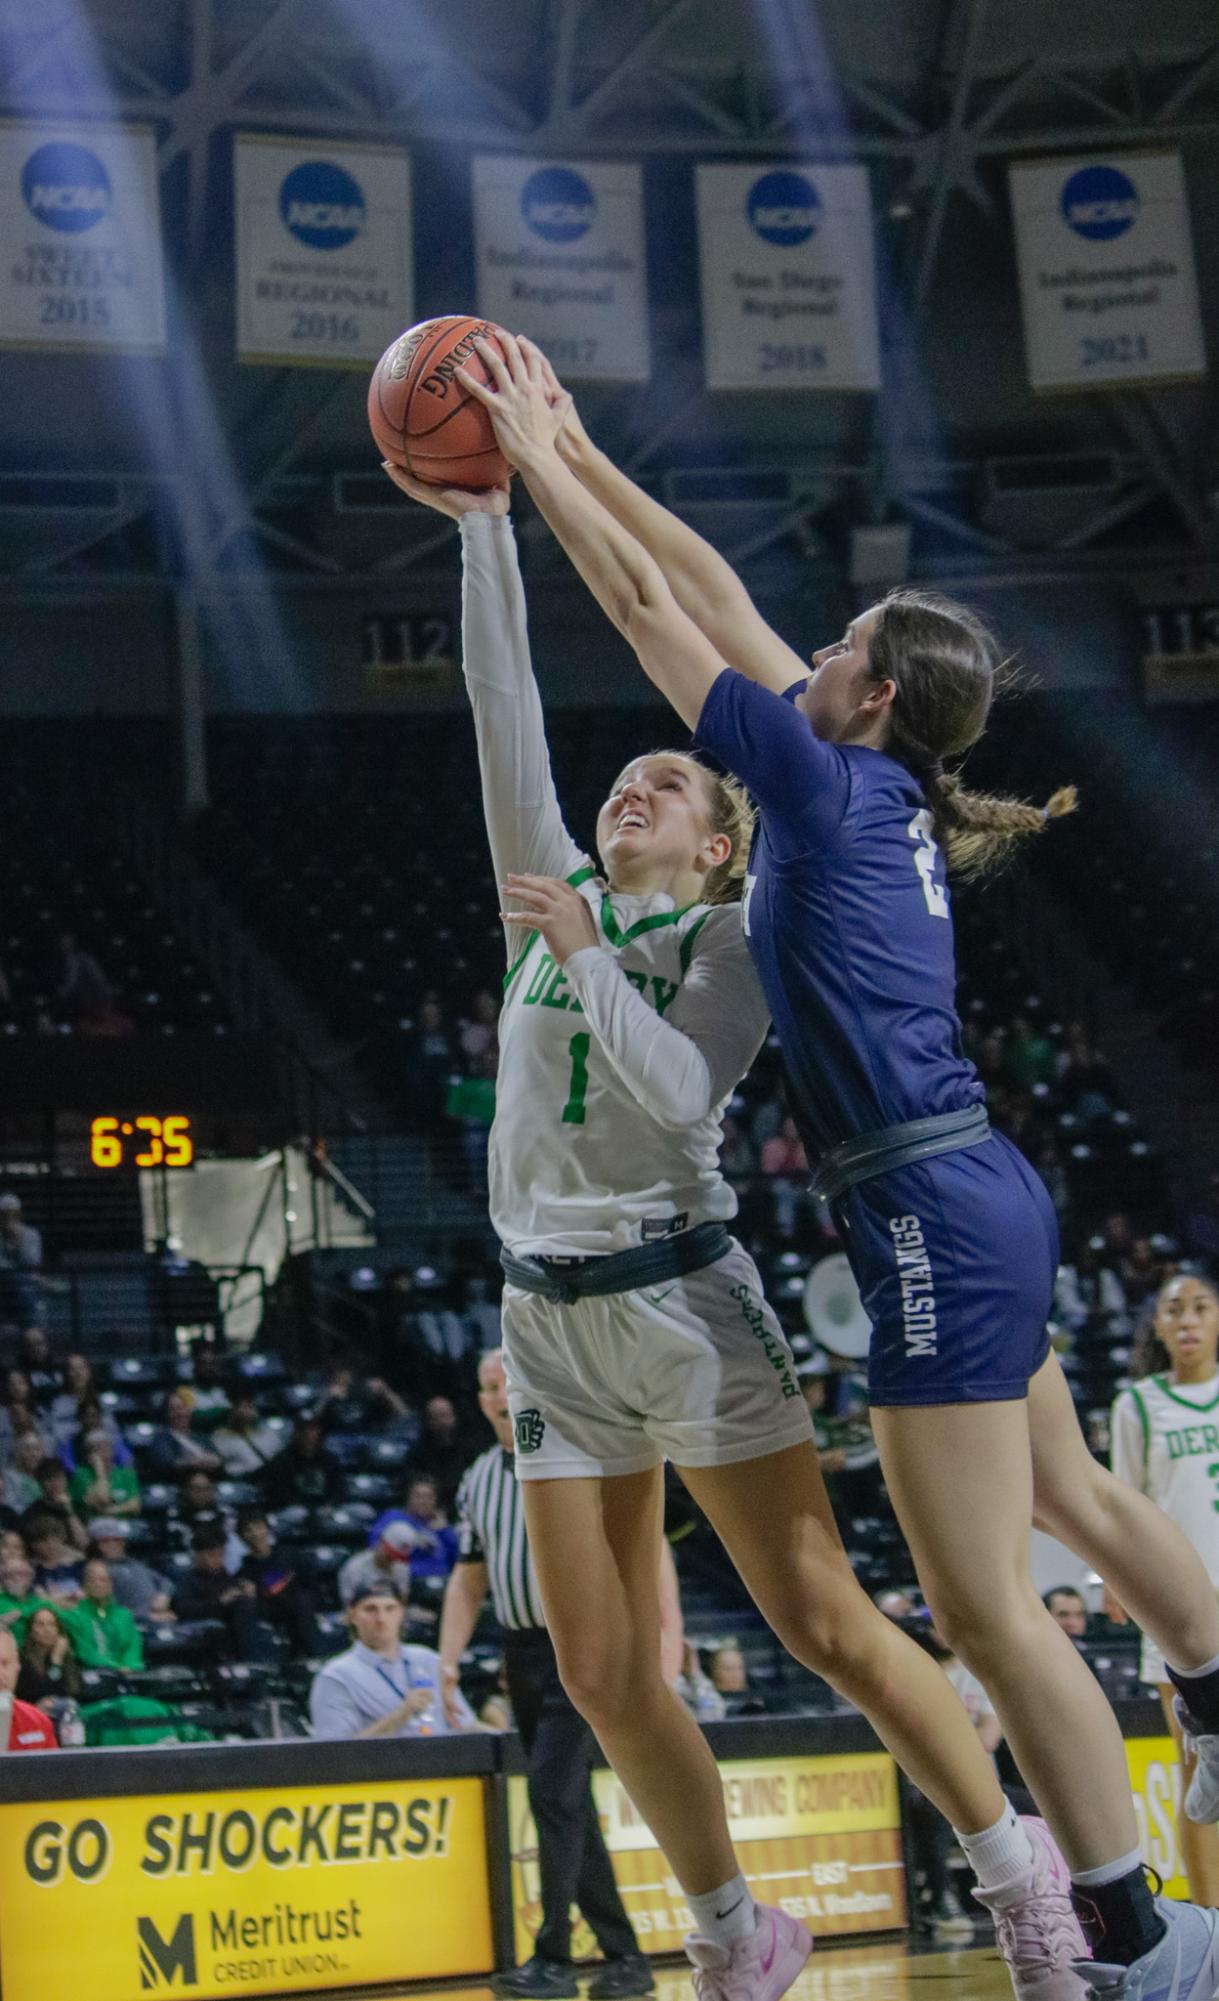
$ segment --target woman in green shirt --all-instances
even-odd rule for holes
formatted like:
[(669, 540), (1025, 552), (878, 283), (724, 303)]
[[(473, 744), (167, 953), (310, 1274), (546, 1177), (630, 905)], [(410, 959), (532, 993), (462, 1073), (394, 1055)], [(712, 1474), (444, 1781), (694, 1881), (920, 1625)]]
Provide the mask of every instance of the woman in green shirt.
[(112, 1579), (108, 1563), (95, 1557), (85, 1564), (83, 1578), (85, 1596), (74, 1608), (60, 1610), (59, 1616), (82, 1666), (133, 1672), (142, 1671), (145, 1665), (142, 1637), (131, 1613), (115, 1603)]
[(115, 1466), (113, 1442), (105, 1430), (98, 1428), (87, 1433), (83, 1441), (84, 1455), (70, 1481), (70, 1495), (85, 1514), (120, 1518), (139, 1515), (142, 1503), (138, 1476), (133, 1466)]

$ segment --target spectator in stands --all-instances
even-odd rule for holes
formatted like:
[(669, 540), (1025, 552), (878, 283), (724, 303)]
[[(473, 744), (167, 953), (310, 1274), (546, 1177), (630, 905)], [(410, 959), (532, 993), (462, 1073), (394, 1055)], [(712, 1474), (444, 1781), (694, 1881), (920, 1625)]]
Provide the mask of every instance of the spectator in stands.
[(224, 1420), (212, 1435), (211, 1444), (222, 1462), (226, 1476), (235, 1479), (258, 1479), (284, 1447), (284, 1441), (280, 1433), (262, 1418), (255, 1400), (248, 1390), (241, 1390)]
[(177, 1620), (171, 1604), (172, 1588), (169, 1581), (149, 1566), (128, 1554), (127, 1545), (131, 1524), (118, 1518), (102, 1516), (90, 1522), (90, 1555), (100, 1557), (109, 1565), (116, 1603), (131, 1613), (139, 1626), (172, 1624)]
[(12, 1632), (20, 1646), (33, 1613), (46, 1601), (36, 1593), (34, 1567), (26, 1556), (12, 1551), (0, 1553), (0, 1627)]
[(1116, 1084), (1112, 1071), (1084, 1026), (1076, 1022), (1068, 1031), (1065, 1050), (1060, 1060), (1058, 1083), (1060, 1096), (1065, 1108), (1086, 1124), (1106, 1118), (1111, 1114), (1117, 1102)]
[(430, 1474), (414, 1473), (408, 1478), (404, 1506), (384, 1511), (370, 1529), (370, 1547), (375, 1547), (391, 1524), (403, 1524), (410, 1532), (410, 1573), (412, 1585), (421, 1585), (434, 1590), (443, 1585), (457, 1560), (459, 1536), (440, 1508), (436, 1482)]
[(11, 1632), (0, 1632), (0, 1693), (13, 1698), (7, 1750), (13, 1752), (58, 1748), (58, 1741), (50, 1718), (37, 1707), (17, 1698), (15, 1692), (20, 1670), (20, 1660), (17, 1645)]
[(360, 1382), (351, 1366), (341, 1366), (335, 1370), (317, 1406), (317, 1415), (324, 1425), (344, 1430), (373, 1430), (382, 1427), (402, 1428), (410, 1423), (412, 1414), (406, 1402), (381, 1376), (372, 1377)]
[(710, 1656), (709, 1678), (713, 1687), (724, 1703), (724, 1715), (731, 1717), (747, 1713), (763, 1711), (765, 1707), (764, 1699), (750, 1687), (748, 1670), (744, 1655), (734, 1640), (719, 1645)]
[(94, 1392), (83, 1397), (77, 1407), (77, 1427), (67, 1444), (59, 1448), (60, 1456), (70, 1474), (88, 1464), (89, 1454), (86, 1442), (90, 1434), (99, 1431), (105, 1433), (111, 1442), (115, 1466), (130, 1467), (134, 1464), (133, 1456), (112, 1414), (105, 1409)]
[(68, 1444), (80, 1427), (79, 1406), (86, 1401), (99, 1401), (99, 1390), (92, 1363), (82, 1352), (72, 1352), (66, 1356), (63, 1371), (63, 1384), (51, 1403), (49, 1414), (49, 1423), (57, 1445)]
[(347, 1607), (366, 1585), (388, 1583), (407, 1603), (411, 1578), (411, 1555), (414, 1544), (414, 1532), (405, 1520), (399, 1517), (387, 1519), (379, 1534), (368, 1549), (356, 1552), (345, 1561), (338, 1574), (338, 1591), (341, 1604)]
[(0, 1321), (14, 1321), (24, 1328), (41, 1320), (43, 1309), (41, 1276), (43, 1261), (42, 1239), (38, 1229), (24, 1221), (21, 1200), (14, 1192), (0, 1194)]
[(438, 1395), (429, 1398), (424, 1407), (421, 1435), (409, 1458), (408, 1475), (419, 1473), (429, 1475), (434, 1481), (440, 1505), (446, 1509), (451, 1507), (462, 1475), (477, 1451), (477, 1443), (471, 1443), (460, 1429), (455, 1405), (450, 1397)]
[(1074, 1334), (1090, 1326), (1105, 1330), (1127, 1322), (1128, 1304), (1124, 1289), (1116, 1271), (1102, 1263), (1100, 1241), (1094, 1238), (1081, 1246), (1073, 1262), (1060, 1266), (1055, 1287), (1055, 1318)]
[(164, 1424), (154, 1433), (149, 1450), (149, 1461), (161, 1478), (180, 1478), (190, 1469), (198, 1468), (211, 1473), (221, 1469), (222, 1462), (217, 1454), (194, 1435), (192, 1428), (192, 1405), (182, 1391), (175, 1389), (166, 1396), (163, 1408)]
[(85, 1018), (107, 1013), (112, 1000), (112, 989), (96, 957), (83, 948), (73, 930), (65, 929), (59, 933), (54, 974), (54, 993), (62, 1017), (76, 1026)]
[(42, 1488), (39, 1475), (46, 1458), (44, 1442), (38, 1430), (32, 1427), (15, 1438), (9, 1453), (5, 1455), (3, 1477), (3, 1501), (5, 1506), (20, 1514), (42, 1498)]
[(697, 1644), (688, 1638), (684, 1641), (682, 1671), (674, 1685), (677, 1694), (700, 1722), (723, 1720), (727, 1713), (727, 1701), (704, 1671)]
[(246, 1552), (236, 1533), (232, 1517), (222, 1503), (212, 1475), (197, 1467), (186, 1475), (175, 1509), (176, 1526), (189, 1542), (195, 1530), (204, 1526), (219, 1528), (225, 1536), (226, 1566), (231, 1574), (238, 1570)]
[[(405, 1605), (390, 1583), (364, 1585), (347, 1609), (355, 1644), (325, 1664), (315, 1678), (309, 1696), (314, 1733), (320, 1738), (347, 1739), (430, 1736), (451, 1730), (442, 1696), (439, 1655), (431, 1648), (402, 1642)], [(461, 1730), (477, 1730), (478, 1722), (458, 1690), (451, 1698)]]
[(322, 1422), (314, 1412), (302, 1412), (296, 1417), (290, 1442), (271, 1464), (265, 1477), (264, 1493), (272, 1510), (294, 1505), (316, 1506), (335, 1504), (344, 1498), (344, 1479), (341, 1461), (325, 1446)]
[(30, 1509), (30, 1514), (52, 1514), (57, 1517), (65, 1540), (81, 1553), (87, 1550), (88, 1534), (71, 1498), (69, 1476), (67, 1470), (59, 1458), (48, 1456), (41, 1463), (39, 1469), (41, 1497)]
[(143, 1640), (132, 1614), (116, 1602), (109, 1565), (102, 1558), (91, 1558), (85, 1563), (83, 1576), (84, 1596), (76, 1605), (62, 1612), (63, 1623), (73, 1642), (78, 1660), (83, 1666), (129, 1673), (142, 1671), (145, 1665)]
[(41, 1605), (32, 1613), (20, 1651), (21, 1663), (16, 1692), (22, 1701), (41, 1706), (54, 1697), (79, 1700), (82, 1689), (80, 1666), (60, 1613), (50, 1605)]
[(1063, 1586), (1053, 1588), (1045, 1594), (1043, 1602), (1056, 1622), (1069, 1637), (1078, 1644), (1086, 1637), (1088, 1623), (1088, 1612), (1086, 1602), (1082, 1594), (1075, 1587)]
[(174, 1608), (180, 1620), (193, 1623), (211, 1621), (224, 1625), (229, 1657), (241, 1661), (267, 1659), (273, 1652), (259, 1617), (257, 1585), (248, 1577), (234, 1579), (226, 1568), (226, 1532), (221, 1524), (204, 1522), (192, 1534), (193, 1567), (174, 1593)]
[[(452, 1308), (444, 1282), (431, 1267), (424, 1266), (415, 1273), (415, 1311), (401, 1321), (400, 1332), (407, 1349), (403, 1362), (411, 1387), (421, 1396), (431, 1395), (432, 1401), (452, 1407), (466, 1380), (473, 1345), (469, 1327)], [(433, 1422), (440, 1437), (448, 1420), (433, 1413)], [(474, 1453), (462, 1442), (463, 1465), (457, 1474), (458, 1480), (467, 1457)], [(430, 1430), (425, 1403), (425, 1439)]]
[(35, 1568), (35, 1590), (57, 1604), (75, 1605), (83, 1594), (83, 1561), (80, 1553), (65, 1537), (59, 1517), (49, 1511), (28, 1516), (25, 1534)]
[(490, 1053), (498, 1059), (498, 1025), (499, 1001), (489, 988), (483, 988), (476, 993), (473, 999), (469, 1019), (463, 1019), (459, 1025), (459, 1046), (468, 1066), (472, 1066)]
[(486, 1189), (489, 1132), (495, 1116), (498, 1048), (492, 1047), (474, 1061), (466, 1075), (452, 1077), (444, 1101), (444, 1114), (459, 1127), (465, 1168), (465, 1187), (474, 1194)]
[(428, 996), (422, 1001), (407, 1057), (406, 1076), (414, 1114), (425, 1130), (438, 1130), (442, 1123), (444, 1105), (450, 1077), (456, 1066), (455, 1051), (439, 1000)]
[(1128, 1253), (1121, 1265), (1121, 1280), (1131, 1310), (1135, 1315), (1157, 1295), (1168, 1274), (1169, 1264), (1157, 1249), (1154, 1240), (1146, 1236), (1138, 1236), (1133, 1239)]
[(18, 1362), (25, 1370), (31, 1384), (35, 1404), (40, 1407), (50, 1406), (64, 1387), (64, 1374), (55, 1359), (47, 1333), (41, 1325), (30, 1325), (23, 1329), (18, 1344)]
[(1022, 1013), (1012, 1021), (1004, 1055), (1004, 1066), (1008, 1079), (1016, 1091), (1030, 1094), (1037, 1085), (1049, 1086), (1056, 1080), (1057, 1056), (1054, 1046), (1040, 1024)]
[(310, 1658), (320, 1653), (320, 1643), (315, 1600), (307, 1578), (305, 1562), (301, 1554), (278, 1542), (263, 1510), (250, 1505), (238, 1515), (238, 1532), (248, 1552), (237, 1574), (239, 1581), (253, 1582), (259, 1611), (266, 1624), (282, 1633), (301, 1657)]
[(3, 1399), (0, 1403), (0, 1455), (6, 1455), (12, 1451), (16, 1438), (32, 1427), (42, 1433), (41, 1415), (36, 1408), (29, 1376), (25, 1370), (14, 1366), (6, 1371)]
[(143, 1507), (139, 1478), (134, 1465), (116, 1466), (113, 1442), (105, 1428), (98, 1427), (86, 1432), (82, 1440), (83, 1464), (79, 1450), (77, 1468), (70, 1481), (71, 1498), (85, 1514), (102, 1513), (121, 1518), (137, 1516)]
[(230, 1398), (224, 1383), (221, 1354), (214, 1346), (204, 1343), (196, 1347), (193, 1353), (191, 1382), (187, 1393), (195, 1422), (227, 1412), (230, 1406)]

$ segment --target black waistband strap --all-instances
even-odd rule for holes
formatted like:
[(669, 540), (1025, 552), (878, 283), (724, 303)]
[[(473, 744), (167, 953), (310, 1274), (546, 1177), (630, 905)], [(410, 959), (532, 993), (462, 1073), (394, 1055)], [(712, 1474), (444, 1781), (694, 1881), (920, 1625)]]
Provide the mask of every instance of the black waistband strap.
[(732, 1238), (723, 1222), (708, 1221), (676, 1235), (614, 1253), (561, 1264), (545, 1257), (517, 1257), (501, 1248), (500, 1263), (510, 1284), (562, 1304), (573, 1304), (579, 1298), (632, 1291), (689, 1274), (719, 1260), (732, 1246)]
[(923, 1118), (857, 1135), (835, 1146), (819, 1161), (810, 1192), (831, 1202), (858, 1182), (876, 1178), (893, 1170), (933, 1156), (978, 1145), (990, 1136), (991, 1127), (984, 1103), (959, 1111)]

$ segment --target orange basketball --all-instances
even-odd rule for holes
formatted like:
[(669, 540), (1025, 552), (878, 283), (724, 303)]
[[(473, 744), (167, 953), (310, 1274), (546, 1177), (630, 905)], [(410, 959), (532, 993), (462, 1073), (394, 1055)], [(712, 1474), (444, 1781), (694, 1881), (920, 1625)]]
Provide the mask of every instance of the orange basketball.
[(478, 337), (502, 350), (494, 323), (467, 316), (447, 316), (425, 321), (406, 331), (387, 349), (374, 370), (368, 393), (368, 416), (381, 455), (427, 483), (483, 490), (505, 482), (511, 470), (497, 445), (488, 411), (457, 382), (455, 370), (464, 365), (476, 380), (488, 381), (487, 372), (473, 345)]

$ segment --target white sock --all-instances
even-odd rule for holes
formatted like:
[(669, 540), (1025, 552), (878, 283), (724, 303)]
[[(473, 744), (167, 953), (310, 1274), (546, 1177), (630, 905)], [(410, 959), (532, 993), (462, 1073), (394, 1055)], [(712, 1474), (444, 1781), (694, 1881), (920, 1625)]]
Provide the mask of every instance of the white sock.
[(990, 1828), (973, 1835), (966, 1835), (955, 1830), (957, 1838), (982, 1890), (988, 1893), (1000, 1893), (1027, 1879), (1033, 1867), (1033, 1850), (1027, 1834), (1011, 1804), (1007, 1803), (999, 1820)]
[(1072, 1885), (1081, 1889), (1098, 1888), (1116, 1881), (1142, 1867), (1141, 1851), (1136, 1850), (1121, 1858), (1092, 1870), (1079, 1872), (1073, 1871), (1071, 1875)]
[(1219, 1671), (1219, 1656), (1217, 1656), (1202, 1666), (1188, 1670), (1173, 1666), (1173, 1673), (1181, 1679), (1196, 1680), (1205, 1678)]
[(691, 1911), (697, 1935), (717, 1945), (728, 1946), (737, 1940), (751, 1935), (756, 1929), (756, 1910), (753, 1898), (743, 1875), (739, 1873), (718, 1890), (697, 1895), (687, 1895), (686, 1899)]

